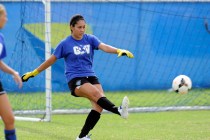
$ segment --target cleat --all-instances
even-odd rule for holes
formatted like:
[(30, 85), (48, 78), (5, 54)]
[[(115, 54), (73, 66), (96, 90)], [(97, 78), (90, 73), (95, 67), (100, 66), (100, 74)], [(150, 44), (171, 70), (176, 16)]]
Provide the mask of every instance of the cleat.
[(128, 117), (128, 112), (129, 100), (127, 96), (126, 95), (123, 99), (122, 104), (118, 109), (119, 112), (122, 118), (127, 119)]
[(92, 135), (88, 135), (82, 138), (77, 137), (76, 140), (91, 140), (90, 137)]

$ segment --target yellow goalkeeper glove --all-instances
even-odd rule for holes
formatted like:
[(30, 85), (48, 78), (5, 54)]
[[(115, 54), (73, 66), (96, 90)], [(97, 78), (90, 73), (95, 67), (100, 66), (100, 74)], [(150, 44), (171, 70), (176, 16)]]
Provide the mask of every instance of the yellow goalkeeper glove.
[(134, 57), (132, 53), (127, 50), (119, 49), (117, 49), (117, 51), (118, 57), (126, 55), (127, 57), (132, 58)]
[(39, 74), (38, 70), (36, 68), (34, 71), (25, 73), (26, 74), (22, 75), (21, 80), (22, 78), (22, 82), (25, 82), (29, 80), (27, 79), (34, 77)]

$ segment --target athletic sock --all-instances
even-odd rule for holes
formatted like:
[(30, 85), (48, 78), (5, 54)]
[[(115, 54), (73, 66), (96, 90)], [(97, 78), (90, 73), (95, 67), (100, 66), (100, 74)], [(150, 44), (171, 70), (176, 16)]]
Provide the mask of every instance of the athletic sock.
[(16, 136), (15, 129), (11, 130), (4, 130), (5, 135), (5, 139), (8, 140), (16, 140)]
[(79, 138), (85, 137), (89, 132), (91, 130), (92, 130), (100, 118), (100, 115), (102, 115), (98, 112), (94, 110), (91, 110), (91, 111), (87, 117), (87, 118), (83, 127), (79, 136)]
[(101, 97), (97, 102), (98, 105), (104, 109), (116, 114), (120, 115), (119, 110), (118, 112), (118, 107), (117, 107), (110, 101), (105, 97)]

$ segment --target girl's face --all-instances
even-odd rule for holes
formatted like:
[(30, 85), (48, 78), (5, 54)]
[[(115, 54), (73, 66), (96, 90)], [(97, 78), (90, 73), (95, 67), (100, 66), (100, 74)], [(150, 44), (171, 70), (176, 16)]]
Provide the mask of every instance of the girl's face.
[(3, 11), (1, 15), (0, 13), (0, 28), (3, 28), (7, 21), (7, 15), (6, 11)]
[(70, 27), (72, 35), (76, 40), (81, 40), (85, 32), (86, 24), (84, 20), (79, 20), (75, 25), (73, 28), (72, 24)]

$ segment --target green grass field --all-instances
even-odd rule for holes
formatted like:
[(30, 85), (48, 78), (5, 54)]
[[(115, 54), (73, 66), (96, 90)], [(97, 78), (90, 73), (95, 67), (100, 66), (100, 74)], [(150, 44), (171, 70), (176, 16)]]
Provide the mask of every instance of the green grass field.
[[(96, 127), (91, 131), (92, 137), (91, 135), (92, 140), (210, 140), (210, 111), (200, 110), (198, 111), (170, 111), (166, 112), (134, 113), (130, 113), (129, 119), (125, 120), (114, 114), (108, 113), (104, 113)], [(19, 140), (75, 140), (80, 131), (87, 116), (87, 114), (71, 114), (69, 115), (52, 115), (52, 122), (34, 122), (16, 121), (16, 127)], [(163, 91), (153, 91), (119, 92), (106, 92), (107, 97), (113, 101), (116, 105), (120, 105), (123, 96), (127, 95), (130, 100), (130, 107), (169, 106), (187, 106), (191, 105), (196, 106), (210, 106), (210, 93), (209, 89), (201, 90), (191, 90), (188, 94), (184, 95), (177, 94), (173, 92)], [(15, 110), (31, 107), (44, 109), (45, 103), (45, 93), (24, 93), (8, 94), (11, 102), (14, 109)], [(89, 108), (90, 106), (88, 101), (84, 99), (71, 96), (69, 92), (65, 93), (52, 93), (52, 101), (53, 109), (64, 108), (64, 109), (79, 108)], [(0, 121), (0, 140), (3, 140), (3, 123)]]
[[(91, 132), (92, 136), (91, 135), (92, 140), (209, 140), (210, 138), (210, 116), (210, 111), (176, 111), (174, 112), (167, 112), (145, 113), (132, 113), (127, 120), (122, 119), (118, 116), (113, 114), (103, 114), (99, 122), (96, 126)], [(87, 114), (80, 115), (54, 115), (52, 118), (52, 122), (32, 122), (16, 121), (16, 126), (18, 138), (20, 140), (75, 140), (86, 118)], [(3, 139), (3, 125), (1, 121), (0, 126), (0, 130), (2, 133), (0, 133), (0, 139)]]

